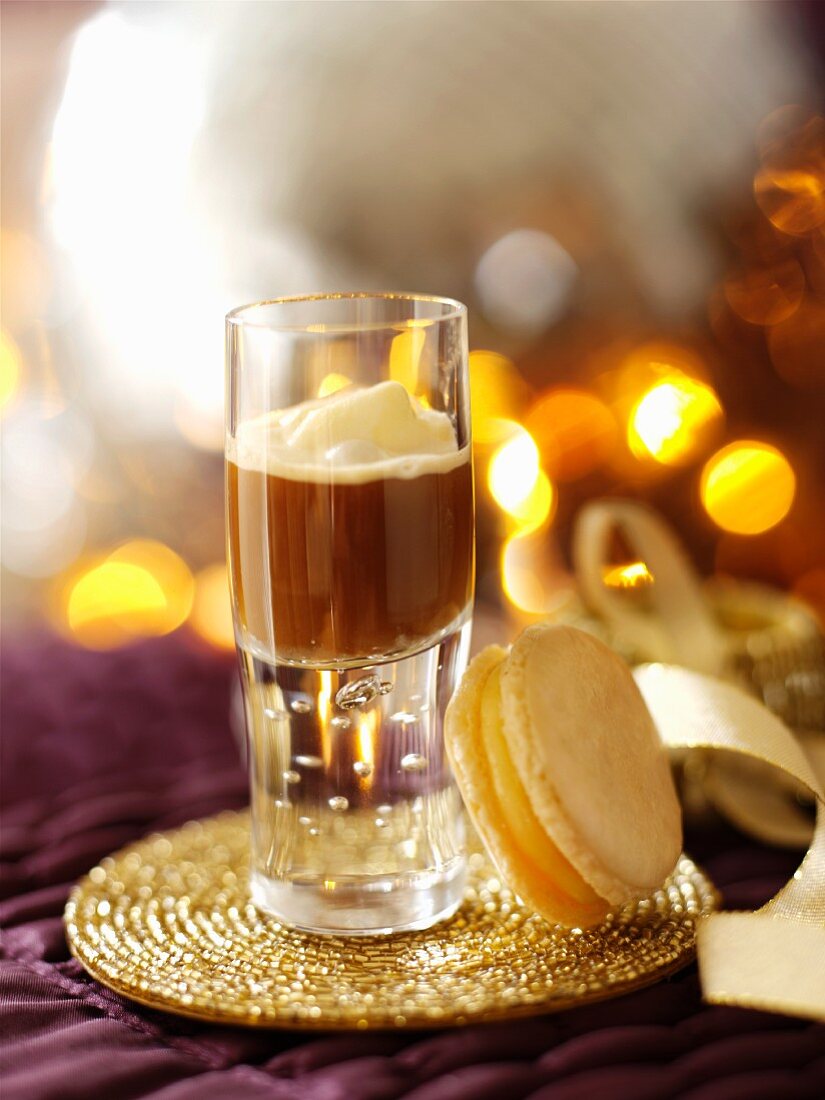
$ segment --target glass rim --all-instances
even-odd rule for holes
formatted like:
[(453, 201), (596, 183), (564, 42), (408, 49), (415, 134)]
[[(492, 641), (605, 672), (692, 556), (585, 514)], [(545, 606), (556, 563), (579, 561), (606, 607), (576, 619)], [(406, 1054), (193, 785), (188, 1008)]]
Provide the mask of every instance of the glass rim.
[[(467, 317), (467, 307), (458, 300), (443, 296), (411, 292), (369, 291), (337, 291), (283, 296), (255, 301), (234, 308), (225, 315), (226, 324), (241, 327), (262, 329), (277, 332), (289, 332), (319, 335), (386, 329), (396, 329), (412, 321), (425, 322), (432, 325)], [(256, 311), (272, 306), (317, 302), (348, 301), (364, 300), (415, 302), (436, 304), (448, 307), (442, 315), (435, 317), (357, 322), (308, 322), (300, 324), (255, 320)]]

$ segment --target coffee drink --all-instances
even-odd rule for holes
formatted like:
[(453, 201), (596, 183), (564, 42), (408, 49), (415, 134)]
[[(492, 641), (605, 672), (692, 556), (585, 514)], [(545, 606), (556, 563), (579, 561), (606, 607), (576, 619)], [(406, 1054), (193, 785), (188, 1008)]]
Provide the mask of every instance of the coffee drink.
[(228, 521), (231, 575), (241, 629), (247, 647), (277, 653), (279, 660), (323, 666), (351, 664), (396, 657), (427, 645), (458, 621), (471, 599), (473, 577), (472, 472), (468, 447), (459, 449), (449, 416), (420, 406), (396, 381), (365, 388), (351, 386), (332, 395), (241, 425), (227, 455)]

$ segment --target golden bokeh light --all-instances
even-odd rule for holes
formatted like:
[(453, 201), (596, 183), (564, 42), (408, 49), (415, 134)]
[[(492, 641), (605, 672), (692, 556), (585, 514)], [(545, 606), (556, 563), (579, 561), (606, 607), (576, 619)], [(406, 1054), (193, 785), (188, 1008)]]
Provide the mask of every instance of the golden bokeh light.
[(516, 521), (520, 533), (525, 533), (536, 529), (549, 522), (555, 510), (556, 500), (556, 494), (552, 483), (544, 471), (540, 469), (532, 490), (520, 503), (511, 506), (506, 509), (509, 516)]
[(324, 377), (318, 387), (317, 395), (319, 398), (328, 396), (342, 389), (351, 384), (351, 379), (344, 374), (337, 372), (331, 372)]
[(638, 394), (640, 388), (647, 388), (656, 381), (676, 373), (703, 380), (706, 375), (705, 364), (701, 355), (693, 348), (677, 342), (662, 339), (649, 341), (636, 346), (623, 357), (619, 372), (620, 388)]
[(600, 467), (610, 456), (615, 446), (618, 434), (616, 422), (608, 407), (597, 397), (585, 391), (565, 388), (553, 390), (541, 397), (530, 409), (525, 420), (525, 426), (535, 440), (544, 461), (557, 481), (573, 481)]
[(157, 636), (172, 632), (185, 621), (191, 611), (194, 594), (194, 579), (186, 563), (167, 546), (151, 540), (135, 540), (122, 545), (106, 556), (87, 562), (66, 585), (61, 602), (61, 625), (77, 641), (88, 648), (106, 649), (125, 644), (138, 638)]
[(722, 407), (713, 389), (704, 383), (679, 373), (674, 373), (671, 377), (655, 384), (637, 402), (631, 411), (627, 431), (628, 446), (637, 458), (651, 458), (664, 465), (678, 465), (691, 461), (723, 419)]
[(165, 613), (166, 601), (163, 589), (154, 575), (142, 566), (128, 562), (104, 561), (84, 574), (72, 587), (67, 606), (67, 619), (70, 629), (84, 640), (83, 633), (90, 624), (97, 625), (103, 619), (138, 616), (142, 619)]
[[(601, 373), (596, 380), (599, 394), (606, 402), (623, 431), (625, 446), (616, 446), (607, 461), (614, 478), (662, 477), (661, 465), (688, 463), (705, 439), (694, 440), (690, 432), (681, 433), (682, 417), (699, 414), (704, 403), (695, 391), (693, 400), (683, 391), (682, 382), (687, 378), (689, 391), (699, 385), (709, 386), (708, 367), (697, 349), (671, 340), (657, 339), (640, 344), (621, 354), (616, 366)], [(645, 443), (634, 422), (641, 404), (655, 390), (642, 410), (642, 431), (649, 436), (652, 449)], [(673, 458), (664, 463), (654, 452), (667, 454), (669, 450), (667, 439), (670, 432), (674, 433)], [(659, 426), (656, 410), (659, 401), (669, 421), (668, 429)], [(656, 389), (663, 383), (670, 383), (674, 388)], [(712, 424), (708, 424), (708, 435), (712, 436)], [(553, 472), (552, 462), (547, 466)]]
[(216, 648), (230, 650), (234, 649), (234, 634), (226, 566), (223, 562), (217, 562), (202, 569), (195, 576), (194, 598), (189, 618), (189, 624), (197, 635)]
[(807, 235), (825, 222), (825, 174), (803, 166), (775, 167), (768, 166), (760, 169), (754, 179), (754, 194), (759, 207), (774, 226), (786, 234), (797, 236)]
[(390, 379), (401, 383), (410, 395), (415, 395), (419, 387), (421, 358), (426, 342), (427, 334), (421, 326), (413, 326), (406, 329), (393, 338), (390, 349), (389, 364), (389, 375)]
[(546, 616), (568, 601), (571, 595), (571, 577), (562, 567), (555, 551), (553, 541), (547, 538), (545, 527), (527, 532), (517, 531), (504, 541), (499, 556), (500, 581), (504, 596), (517, 611), (530, 616)]
[(744, 320), (752, 324), (764, 326), (775, 325), (790, 318), (799, 307), (804, 297), (806, 284), (804, 273), (799, 263), (794, 258), (787, 258), (778, 262), (759, 267), (752, 267), (732, 274), (725, 280), (724, 289), (725, 297), (731, 309)]
[(719, 451), (706, 463), (701, 475), (700, 490), (703, 506), (712, 520), (723, 530), (740, 535), (757, 535), (777, 525), (789, 513), (795, 494), (796, 478), (790, 463), (778, 449), (767, 444), (743, 439), (730, 444)]
[(825, 303), (819, 298), (809, 294), (796, 312), (789, 320), (772, 328), (768, 334), (768, 345), (772, 363), (778, 375), (787, 383), (802, 390), (813, 390), (825, 388)]
[(518, 424), (511, 422), (509, 437), (494, 452), (488, 465), (488, 485), (495, 502), (505, 511), (517, 517), (519, 509), (526, 507), (539, 479), (540, 469), (540, 456), (535, 442), (529, 433)]
[(487, 350), (470, 351), (469, 360), (473, 439), (476, 444), (495, 444), (501, 440), (501, 420), (520, 420), (530, 398), (530, 390), (512, 362), (504, 356)]
[(4, 410), (12, 402), (18, 391), (20, 383), (22, 358), (19, 348), (10, 336), (3, 330), (0, 334), (0, 410)]
[(549, 595), (535, 565), (531, 560), (529, 540), (518, 534), (506, 540), (502, 549), (500, 559), (501, 582), (505, 596), (519, 610), (532, 614), (542, 614), (547, 610)]
[(632, 562), (605, 568), (602, 575), (603, 582), (607, 587), (623, 589), (648, 587), (654, 583), (654, 576), (649, 570), (645, 562), (641, 561)]

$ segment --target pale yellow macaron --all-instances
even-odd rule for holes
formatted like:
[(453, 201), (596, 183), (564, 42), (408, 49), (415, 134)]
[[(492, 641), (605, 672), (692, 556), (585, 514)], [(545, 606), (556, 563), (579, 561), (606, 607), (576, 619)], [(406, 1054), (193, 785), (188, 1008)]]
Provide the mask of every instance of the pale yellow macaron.
[(551, 922), (583, 927), (597, 923), (611, 910), (658, 889), (675, 866), (682, 846), (681, 813), (665, 750), (629, 669), (611, 650), (590, 635), (567, 626), (536, 625), (524, 631), (509, 651), (490, 645), (473, 660), (447, 710), (445, 728), (446, 747), (468, 812), (503, 878), (522, 900)]

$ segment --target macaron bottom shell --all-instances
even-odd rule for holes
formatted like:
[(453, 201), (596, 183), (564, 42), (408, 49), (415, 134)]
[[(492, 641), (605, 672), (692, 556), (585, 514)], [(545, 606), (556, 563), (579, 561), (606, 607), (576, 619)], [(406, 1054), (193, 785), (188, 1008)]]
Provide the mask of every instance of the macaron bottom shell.
[(530, 802), (511, 760), (502, 729), (500, 672), (508, 651), (491, 645), (474, 659), (448, 708), (445, 727), (447, 750), (470, 817), (506, 883), (525, 902), (548, 921), (570, 927), (587, 927), (599, 923), (611, 909), (609, 903), (597, 894), (551, 840), (533, 812)]

